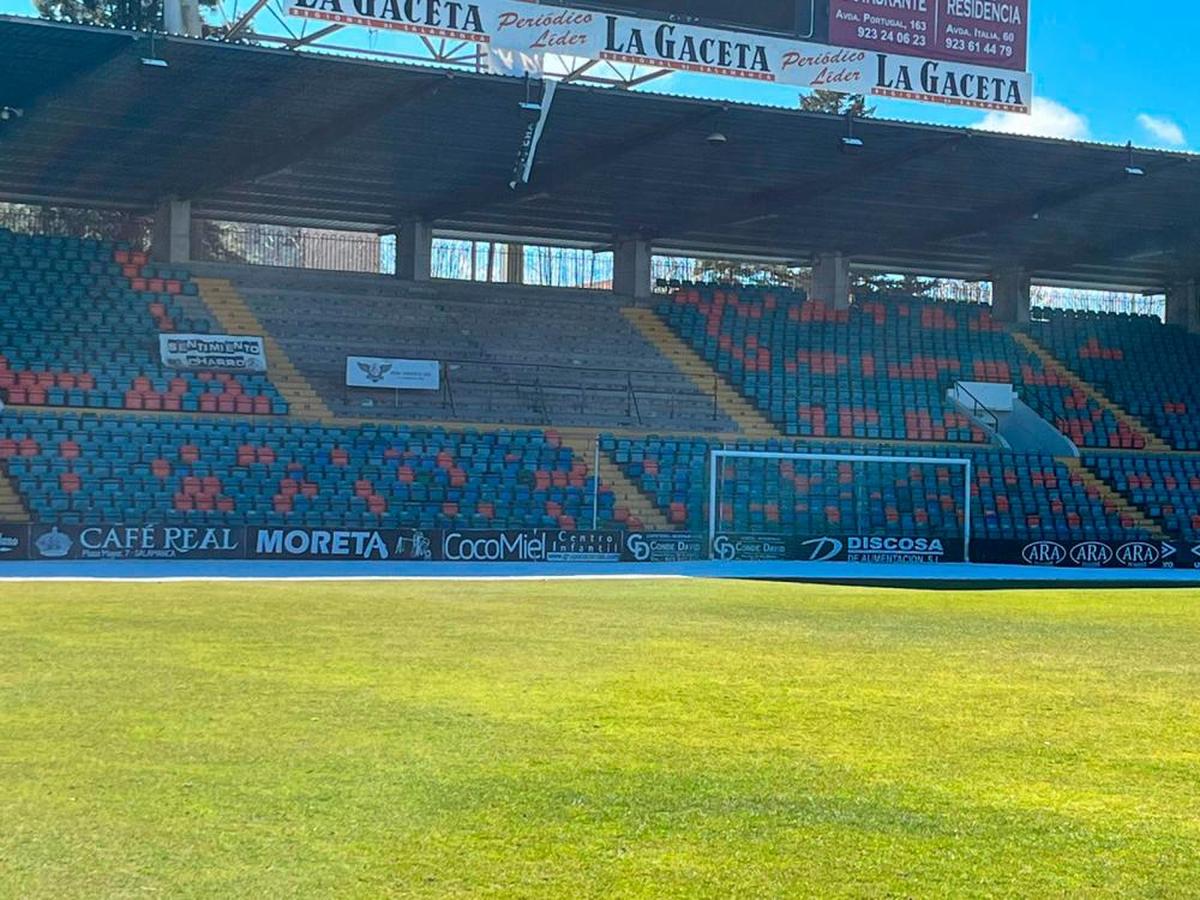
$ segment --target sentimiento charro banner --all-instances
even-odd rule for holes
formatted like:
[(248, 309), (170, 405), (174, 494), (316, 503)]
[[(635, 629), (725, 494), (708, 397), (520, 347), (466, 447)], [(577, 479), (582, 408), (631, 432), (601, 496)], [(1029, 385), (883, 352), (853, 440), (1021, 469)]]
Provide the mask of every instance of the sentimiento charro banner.
[[(540, 74), (547, 54), (626, 63), (841, 92), (901, 98), (995, 110), (1029, 113), (1032, 99), (1031, 75), (998, 65), (1013, 62), (1012, 56), (965, 49), (951, 58), (939, 58), (940, 37), (922, 46), (864, 38), (857, 46), (837, 46), (781, 37), (510, 0), (295, 0), (288, 13), (306, 19), (474, 42), (487, 48), (494, 72), (513, 75)], [(948, 0), (970, 14), (972, 0)], [(989, 11), (995, 0), (990, 0), (975, 11)], [(914, 0), (921, 9), (934, 0)], [(973, 37), (969, 43), (972, 48), (982, 39)], [(1009, 44), (1024, 46), (1014, 38)]]
[(241, 336), (162, 333), (159, 337), (161, 362), (169, 368), (180, 370), (248, 372), (263, 373), (267, 372), (267, 360), (263, 338), (256, 336)]

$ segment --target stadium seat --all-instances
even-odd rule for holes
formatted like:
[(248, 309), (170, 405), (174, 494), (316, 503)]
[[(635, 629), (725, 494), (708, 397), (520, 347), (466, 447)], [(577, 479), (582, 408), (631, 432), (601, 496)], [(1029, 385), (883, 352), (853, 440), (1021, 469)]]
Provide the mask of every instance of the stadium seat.
[[(816, 535), (877, 535), (950, 538), (963, 534), (963, 468), (905, 463), (852, 464), (833, 461), (727, 460), (722, 476), (719, 522), (732, 532)], [(921, 451), (927, 456), (972, 459), (972, 533), (978, 538), (1023, 540), (1134, 539), (1145, 534), (1120, 518), (1118, 510), (1078, 473), (1051, 456), (945, 445)], [(707, 532), (711, 450), (717, 448), (790, 452), (894, 455), (894, 450), (850, 444), (805, 444), (783, 441), (722, 444), (694, 438), (623, 439), (605, 435), (600, 448), (671, 520), (699, 533)]]
[[(573, 529), (592, 520), (593, 488), (588, 467), (555, 437), (540, 431), (486, 433), (386, 425), (345, 428), (235, 420), (21, 413), (0, 419), (0, 456), (36, 521), (81, 524), (113, 522), (190, 522), (200, 524), (289, 524), (319, 526), (379, 526)], [(614, 495), (606, 487), (600, 491), (599, 521), (608, 527), (616, 524)]]
[(992, 319), (989, 306), (942, 302), (890, 295), (864, 295), (849, 309), (837, 310), (794, 291), (710, 285), (681, 287), (657, 310), (670, 327), (790, 437), (988, 444), (990, 438), (946, 398), (956, 380), (1012, 383), (1026, 403), (1081, 446), (1138, 448), (1145, 443), (1087, 395), (1067, 384)]
[[(1155, 316), (1037, 309), (1030, 333), (1082, 378), (1146, 424), (1176, 450), (1200, 451), (1200, 388), (1195, 379), (1196, 360), (1200, 357), (1200, 337), (1175, 326), (1166, 326)], [(1129, 450), (1143, 447), (1123, 440), (1109, 430), (1106, 441), (1089, 442), (1087, 446)]]
[(6, 325), (0, 344), (0, 394), (10, 405), (86, 408), (116, 410), (287, 414), (287, 404), (266, 374), (176, 372), (161, 365), (157, 337), (161, 332), (209, 333), (218, 330), (187, 270), (149, 265), (145, 254), (114, 243), (87, 239), (17, 234), (0, 228), (0, 314)]

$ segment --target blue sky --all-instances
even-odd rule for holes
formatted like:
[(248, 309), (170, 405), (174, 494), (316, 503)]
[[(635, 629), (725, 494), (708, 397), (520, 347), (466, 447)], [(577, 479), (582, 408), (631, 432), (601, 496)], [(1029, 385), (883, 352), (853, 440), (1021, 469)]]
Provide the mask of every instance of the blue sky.
[[(935, 123), (976, 126), (1054, 136), (1175, 149), (1200, 149), (1200, 57), (1195, 54), (1195, 35), (1200, 32), (1200, 3), (1195, 0), (1162, 0), (1154, 4), (1138, 4), (1125, 0), (1032, 0), (1030, 67), (1035, 79), (1033, 116), (1000, 115), (912, 102), (881, 100), (876, 104), (879, 116)], [(732, 79), (673, 74), (653, 83), (652, 90), (796, 106), (796, 91), (776, 86), (747, 85)], [(0, 12), (33, 14), (32, 0), (0, 0)], [(345, 44), (365, 39), (360, 35), (346, 35)], [(239, 0), (228, 0), (231, 11)]]
[[(993, 128), (1064, 137), (1176, 149), (1200, 149), (1200, 56), (1196, 52), (1195, 37), (1200, 30), (1200, 1), (1172, 0), (1142, 4), (1121, 0), (1031, 0), (1030, 69), (1034, 76), (1035, 109), (1033, 116), (997, 115), (920, 103), (884, 100), (877, 103), (878, 116), (956, 125), (987, 125)], [(776, 87), (715, 84), (712, 78), (672, 76), (672, 90), (702, 96), (720, 95), (787, 105), (796, 104), (795, 92)]]

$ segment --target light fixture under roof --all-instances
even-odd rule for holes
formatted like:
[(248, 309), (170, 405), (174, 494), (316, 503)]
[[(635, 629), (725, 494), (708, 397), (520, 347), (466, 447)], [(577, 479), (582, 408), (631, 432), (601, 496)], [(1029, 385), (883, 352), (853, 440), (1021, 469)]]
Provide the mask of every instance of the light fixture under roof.
[(1127, 162), (1124, 170), (1126, 175), (1130, 177), (1144, 177), (1148, 174), (1143, 167), (1136, 164), (1133, 157), (1133, 147), (1132, 142), (1128, 142), (1126, 147), (1127, 151)]

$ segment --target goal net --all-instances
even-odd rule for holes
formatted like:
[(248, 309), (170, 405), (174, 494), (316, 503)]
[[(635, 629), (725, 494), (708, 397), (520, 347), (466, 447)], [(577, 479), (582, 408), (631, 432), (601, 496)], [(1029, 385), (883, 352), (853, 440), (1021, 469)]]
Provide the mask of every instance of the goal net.
[(769, 452), (717, 449), (710, 455), (709, 546), (713, 559), (886, 562), (953, 562), (970, 560), (972, 463), (970, 459), (902, 456)]

